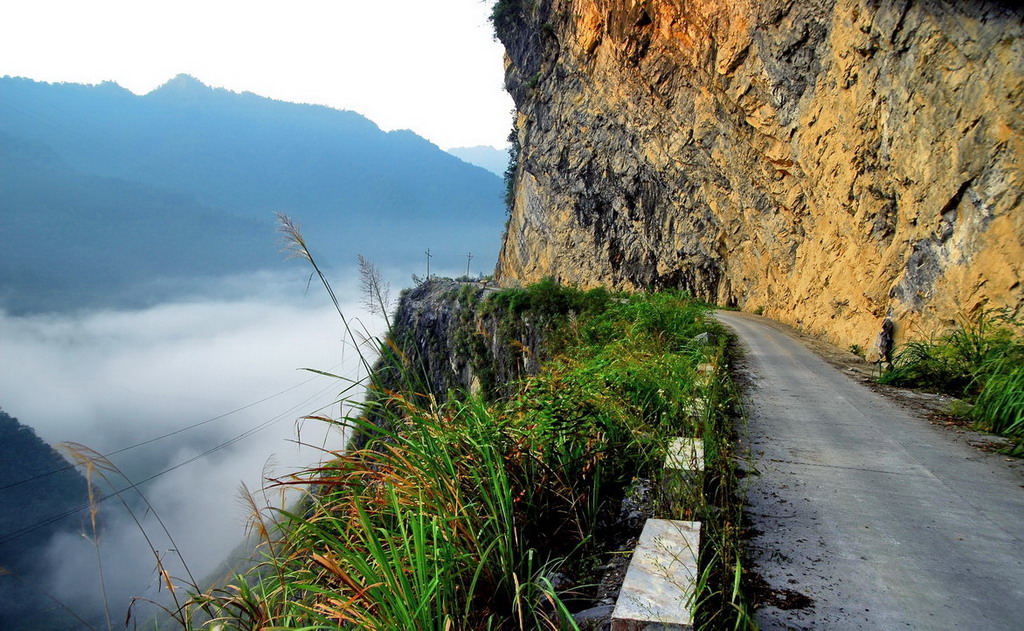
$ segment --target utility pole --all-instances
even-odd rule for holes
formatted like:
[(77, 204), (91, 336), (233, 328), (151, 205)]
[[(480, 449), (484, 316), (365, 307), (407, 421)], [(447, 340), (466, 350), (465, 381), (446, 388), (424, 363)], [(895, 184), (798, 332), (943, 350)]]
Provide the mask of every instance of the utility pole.
[(429, 281), (430, 279), (430, 260), (432, 256), (428, 247), (425, 252), (426, 256), (426, 280)]
[(470, 273), (470, 267), (471, 261), (474, 255), (470, 252), (471, 253), (467, 253), (467, 262), (466, 277), (469, 277)]

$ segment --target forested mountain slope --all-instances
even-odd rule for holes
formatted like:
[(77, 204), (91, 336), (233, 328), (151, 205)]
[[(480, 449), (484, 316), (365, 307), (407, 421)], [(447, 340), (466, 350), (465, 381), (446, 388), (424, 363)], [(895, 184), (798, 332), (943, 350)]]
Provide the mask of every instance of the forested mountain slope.
[(0, 569), (0, 628), (12, 630), (39, 630), (72, 628), (74, 620), (47, 597), (43, 580), (50, 568), (44, 552), (46, 544), (54, 534), (82, 529), (87, 512), (73, 512), (63, 519), (52, 521), (53, 516), (70, 512), (88, 502), (86, 479), (62, 456), (38, 437), (32, 429), (0, 410)]
[(458, 159), (409, 131), (384, 132), (360, 114), (318, 106), (294, 104), (208, 87), (184, 74), (142, 97), (109, 83), (94, 86), (41, 83), (19, 78), (0, 78), (0, 159), (6, 168), (0, 181), (2, 294), (9, 308), (60, 308), (37, 295), (68, 285), (93, 294), (139, 277), (217, 275), (276, 264), (273, 212), (288, 213), (303, 225), (308, 238), (330, 252), (330, 263), (351, 263), (360, 251), (384, 264), (403, 265), (421, 261), (424, 248), (452, 257), (453, 268), (468, 250), (478, 262), (494, 260), (504, 213), (500, 177)]

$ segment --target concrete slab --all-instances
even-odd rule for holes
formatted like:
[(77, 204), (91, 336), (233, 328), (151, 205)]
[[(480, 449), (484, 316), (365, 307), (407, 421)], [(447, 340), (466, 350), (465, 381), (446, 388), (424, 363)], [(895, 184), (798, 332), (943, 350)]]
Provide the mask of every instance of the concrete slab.
[(718, 367), (714, 364), (704, 362), (706, 363), (700, 363), (696, 368), (696, 382), (703, 387), (706, 387), (711, 385), (719, 371)]
[(684, 631), (693, 629), (693, 604), (696, 589), (701, 523), (695, 522), (649, 519), (645, 524), (625, 577), (612, 617), (612, 631)]
[(683, 403), (683, 410), (688, 419), (699, 419), (704, 418), (709, 407), (705, 398), (699, 396)]
[(669, 445), (663, 467), (667, 469), (690, 471), (702, 471), (704, 467), (704, 452), (702, 439), (697, 438), (677, 437), (672, 439)]
[(699, 505), (703, 486), (704, 457), (703, 440), (696, 438), (678, 437), (672, 439), (668, 447), (663, 467), (664, 469), (661, 481), (662, 503), (656, 511), (654, 516), (669, 519), (689, 519), (693, 517), (692, 509)]

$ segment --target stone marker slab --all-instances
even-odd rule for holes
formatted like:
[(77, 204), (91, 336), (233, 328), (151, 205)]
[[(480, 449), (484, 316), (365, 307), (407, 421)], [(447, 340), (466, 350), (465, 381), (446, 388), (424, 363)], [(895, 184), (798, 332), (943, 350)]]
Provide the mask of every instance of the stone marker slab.
[(704, 417), (708, 410), (707, 400), (699, 396), (683, 402), (683, 412), (688, 418), (695, 419), (699, 419)]
[(662, 496), (667, 502), (655, 516), (672, 519), (686, 519), (692, 516), (690, 510), (699, 504), (699, 496), (702, 491), (705, 457), (702, 439), (677, 436), (669, 443), (663, 467), (664, 469), (661, 485)]
[(696, 588), (701, 522), (649, 519), (645, 524), (625, 577), (612, 617), (611, 631), (684, 631), (693, 629), (692, 607)]
[(709, 363), (700, 363), (696, 368), (696, 374), (697, 382), (705, 386), (709, 386), (714, 379), (717, 372), (717, 368), (716, 365)]
[(704, 452), (702, 440), (698, 438), (676, 437), (669, 444), (664, 463), (662, 468), (687, 471), (702, 471), (704, 467)]

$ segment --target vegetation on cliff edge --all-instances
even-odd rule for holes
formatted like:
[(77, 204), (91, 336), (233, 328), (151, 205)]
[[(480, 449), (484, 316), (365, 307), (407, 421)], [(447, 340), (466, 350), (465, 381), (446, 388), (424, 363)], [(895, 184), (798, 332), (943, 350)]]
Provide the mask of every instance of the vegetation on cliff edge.
[[(705, 378), (697, 367), (724, 363), (724, 337), (705, 306), (681, 293), (614, 295), (602, 290), (583, 292), (547, 283), (530, 288), (494, 293), (482, 308), (510, 325), (516, 313), (550, 313), (557, 325), (551, 338), (553, 356), (536, 373), (518, 380), (507, 395), (490, 402), (463, 392), (442, 401), (413, 391), (390, 390), (364, 404), (361, 416), (332, 421), (356, 426), (364, 437), (359, 449), (331, 454), (326, 463), (276, 483), (306, 490), (301, 508), (254, 514), (254, 526), (264, 539), (265, 562), (229, 587), (198, 595), (175, 616), (186, 628), (419, 629), (575, 629), (570, 613), (593, 602), (600, 566), (623, 551), (607, 547), (626, 489), (640, 477), (657, 481), (669, 436), (690, 435), (704, 438), (710, 464), (701, 497), (684, 506), (666, 507), (673, 517), (704, 520), (708, 544), (702, 556), (701, 620), (709, 629), (746, 619), (736, 584), (740, 572), (729, 433), (732, 391), (726, 380)], [(386, 423), (368, 423), (366, 416), (383, 412), (391, 416)], [(401, 358), (401, 348), (386, 340), (382, 350)], [(699, 334), (712, 331), (714, 343)]]

